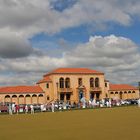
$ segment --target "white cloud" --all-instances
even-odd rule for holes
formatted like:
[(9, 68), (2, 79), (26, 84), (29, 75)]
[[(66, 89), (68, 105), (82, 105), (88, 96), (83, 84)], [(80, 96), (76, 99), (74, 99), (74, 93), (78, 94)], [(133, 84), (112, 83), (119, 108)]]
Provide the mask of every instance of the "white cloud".
[[(113, 22), (124, 26), (128, 26), (132, 24), (133, 17), (140, 16), (140, 2), (136, 0), (78, 0), (75, 4), (61, 12), (53, 9), (50, 4), (51, 0), (20, 0), (22, 1), (14, 0), (1, 0), (0, 3), (0, 43), (0, 71), (3, 72), (22, 73), (26, 72), (28, 80), (29, 72), (44, 72), (53, 68), (58, 67), (70, 66), (89, 67), (100, 69), (106, 72), (107, 76), (111, 78), (111, 74), (114, 82), (119, 73), (123, 78), (123, 73), (127, 72), (129, 74), (127, 76), (124, 74), (124, 78), (123, 82), (132, 76), (130, 72), (134, 71), (133, 77), (138, 80), (139, 74), (140, 56), (137, 45), (129, 39), (121, 37), (112, 36), (104, 37), (100, 36), (96, 37), (91, 37), (88, 43), (79, 45), (73, 50), (69, 50), (69, 52), (61, 52), (65, 54), (61, 58), (46, 56), (40, 51), (33, 49), (29, 43), (29, 39), (38, 34), (42, 32), (49, 34), (60, 32), (63, 29), (71, 27), (75, 27), (84, 24), (93, 24), (95, 28), (101, 27), (105, 27), (108, 22)], [(7, 80), (7, 77), (0, 77), (1, 82)], [(31, 78), (27, 81), (33, 81), (38, 78)], [(61, 41), (60, 43), (64, 44), (66, 46), (65, 42)], [(121, 82), (121, 79), (116, 80)], [(20, 80), (19, 83), (23, 83)]]
[[(0, 0), (0, 14), (1, 12), (0, 21), (0, 41), (2, 41), (0, 48), (0, 57), (16, 57), (25, 56), (30, 54), (32, 49), (30, 45), (28, 40), (37, 34), (43, 32), (49, 34), (60, 32), (61, 30), (66, 28), (78, 26), (84, 24), (94, 25), (94, 28), (98, 29), (102, 27), (105, 28), (108, 22), (112, 22), (126, 26), (130, 25), (133, 20), (132, 17), (136, 15), (139, 16), (140, 6), (140, 2), (136, 0), (124, 0), (123, 2), (119, 0), (83, 0), (79, 0), (66, 9), (61, 12), (54, 9), (52, 3), (51, 5), (51, 0), (24, 0), (20, 1), (14, 0)], [(16, 49), (17, 53), (13, 54)], [(11, 43), (11, 47), (9, 46)], [(25, 46), (25, 48), (22, 47)], [(70, 0), (69, 3), (70, 5)]]
[[(61, 53), (65, 54), (60, 57), (60, 58), (43, 55), (31, 55), (25, 58), (7, 59), (1, 59), (0, 64), (0, 71), (6, 73), (12, 73), (13, 75), (13, 76), (10, 76), (9, 81), (12, 85), (12, 77), (14, 78), (14, 75), (14, 74), (19, 76), (20, 77), (19, 75), (21, 75), (21, 79), (25, 79), (23, 81), (18, 79), (17, 80), (19, 84), (24, 83), (22, 82), (26, 81), (26, 83), (34, 83), (38, 81), (42, 76), (44, 74), (53, 69), (60, 67), (87, 67), (105, 72), (106, 77), (111, 81), (119, 83), (133, 83), (138, 81), (140, 77), (139, 73), (140, 67), (140, 56), (137, 45), (129, 39), (123, 37), (119, 37), (112, 35), (104, 37), (100, 36), (96, 36), (90, 37), (89, 42), (79, 45), (74, 49), (64, 52)], [(0, 78), (0, 84), (4, 83), (8, 79), (3, 77), (4, 78)], [(16, 80), (16, 76), (13, 82), (13, 84)], [(23, 74), (24, 76), (23, 78), (22, 76)]]
[(132, 16), (137, 15), (139, 15), (140, 7), (140, 2), (136, 0), (128, 0), (124, 2), (123, 2), (119, 0), (86, 0), (80, 0), (71, 7), (61, 12), (57, 11), (53, 9), (51, 3), (50, 5), (51, 0), (29, 0), (31, 1), (25, 0), (19, 1), (13, 0), (7, 1), (9, 0), (4, 0), (0, 1), (0, 11), (1, 15), (0, 20), (0, 28), (7, 28), (7, 27), (14, 32), (26, 37), (27, 38), (31, 37), (36, 34), (42, 32), (51, 33), (55, 33), (65, 28), (78, 26), (82, 24), (88, 23), (89, 24), (96, 24), (96, 26), (101, 25), (101, 23), (106, 24), (104, 23), (112, 21), (125, 26), (131, 24), (132, 18)]
[[(102, 70), (106, 74), (109, 79), (115, 82), (124, 82), (122, 83), (128, 82), (130, 83), (135, 80), (139, 80), (140, 76), (138, 73), (140, 69), (140, 55), (138, 46), (133, 42), (129, 39), (123, 37), (119, 37), (112, 35), (104, 37), (100, 36), (90, 37), (89, 42), (85, 44), (82, 44), (76, 48), (76, 49), (71, 52), (65, 53), (64, 59), (72, 66), (79, 67), (90, 67), (90, 68)], [(123, 73), (128, 73), (126, 74)]]

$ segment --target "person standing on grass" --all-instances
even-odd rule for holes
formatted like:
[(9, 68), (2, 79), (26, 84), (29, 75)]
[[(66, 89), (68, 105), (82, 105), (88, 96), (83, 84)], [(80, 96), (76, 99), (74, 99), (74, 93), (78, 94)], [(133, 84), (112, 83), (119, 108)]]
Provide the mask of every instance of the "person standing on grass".
[(16, 105), (16, 112), (18, 115), (19, 111), (19, 105)]
[(54, 108), (55, 106), (53, 102), (52, 102), (51, 106), (52, 112), (54, 112)]
[(109, 99), (109, 107), (111, 107), (111, 99)]
[(33, 105), (30, 105), (31, 110), (31, 114), (34, 114), (34, 109)]
[(109, 101), (107, 99), (106, 104), (106, 106), (109, 107)]
[(12, 112), (15, 113), (16, 112), (15, 108), (15, 104), (12, 104)]
[(28, 106), (26, 104), (25, 108), (25, 112), (27, 115), (28, 111)]
[(9, 109), (8, 107), (9, 112), (9, 116), (10, 115), (14, 114), (12, 112), (12, 107), (9, 103)]
[(138, 107), (140, 107), (140, 97), (137, 102), (138, 102)]

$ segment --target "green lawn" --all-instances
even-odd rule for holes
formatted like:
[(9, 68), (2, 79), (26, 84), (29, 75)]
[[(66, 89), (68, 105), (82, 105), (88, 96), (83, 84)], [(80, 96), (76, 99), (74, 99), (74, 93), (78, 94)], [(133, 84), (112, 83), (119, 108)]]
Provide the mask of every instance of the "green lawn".
[(0, 115), (0, 140), (135, 140), (140, 139), (140, 108), (135, 106), (131, 107), (122, 107), (114, 108), (81, 110), (69, 111), (64, 112), (46, 113), (37, 113), (33, 115), (29, 114), (9, 115)]

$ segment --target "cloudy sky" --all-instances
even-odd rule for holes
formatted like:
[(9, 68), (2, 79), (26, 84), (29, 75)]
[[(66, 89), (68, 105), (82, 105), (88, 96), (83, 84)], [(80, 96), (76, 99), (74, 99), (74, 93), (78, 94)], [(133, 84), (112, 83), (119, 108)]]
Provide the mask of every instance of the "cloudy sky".
[(106, 79), (113, 83), (126, 83), (136, 85), (139, 80), (140, 82), (140, 1), (136, 0), (0, 0), (0, 86), (35, 84), (38, 80), (42, 78), (42, 75), (53, 69), (61, 67), (86, 67), (102, 71), (105, 73)]

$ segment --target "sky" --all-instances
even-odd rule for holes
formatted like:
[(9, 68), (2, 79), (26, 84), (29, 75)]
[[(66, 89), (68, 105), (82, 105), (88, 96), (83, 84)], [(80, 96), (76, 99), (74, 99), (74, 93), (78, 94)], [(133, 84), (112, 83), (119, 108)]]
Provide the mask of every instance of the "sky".
[(0, 0), (0, 86), (25, 85), (34, 85), (37, 81), (41, 79), (44, 74), (54, 69), (62, 67), (84, 67), (99, 70), (105, 73), (105, 78), (111, 82), (118, 84), (123, 83), (135, 85), (140, 81), (140, 7), (140, 1), (136, 0), (29, 0)]

